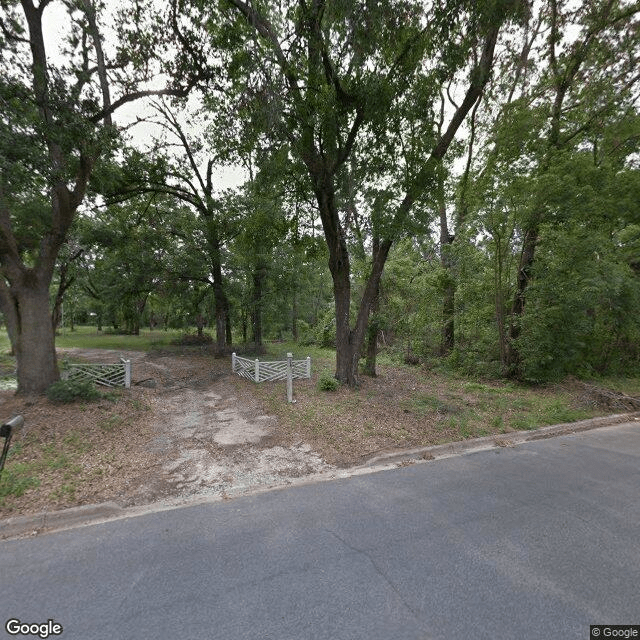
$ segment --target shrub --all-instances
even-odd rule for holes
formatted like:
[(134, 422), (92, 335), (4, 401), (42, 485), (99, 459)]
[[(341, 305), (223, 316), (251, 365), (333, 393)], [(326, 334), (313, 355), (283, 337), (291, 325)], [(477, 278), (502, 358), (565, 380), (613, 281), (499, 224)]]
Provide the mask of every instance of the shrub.
[(320, 376), (318, 380), (317, 385), (318, 389), (322, 391), (336, 391), (339, 386), (339, 381), (328, 372), (324, 371)]
[(47, 390), (46, 394), (50, 401), (61, 403), (70, 403), (79, 400), (84, 400), (88, 401), (95, 400), (101, 397), (100, 392), (96, 389), (94, 384), (90, 381), (73, 379), (61, 380), (51, 385)]
[(180, 346), (195, 346), (211, 344), (214, 341), (211, 335), (207, 333), (203, 333), (202, 335), (192, 334), (184, 334), (180, 337), (173, 340), (172, 344)]
[(322, 314), (319, 318), (315, 328), (315, 340), (317, 345), (324, 348), (335, 348), (336, 344), (336, 321), (334, 309), (331, 309)]

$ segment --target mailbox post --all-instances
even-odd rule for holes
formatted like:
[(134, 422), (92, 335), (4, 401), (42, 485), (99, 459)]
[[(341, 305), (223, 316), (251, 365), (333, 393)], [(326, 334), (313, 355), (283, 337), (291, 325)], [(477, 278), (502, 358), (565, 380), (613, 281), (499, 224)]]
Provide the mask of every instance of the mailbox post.
[(14, 433), (20, 430), (24, 424), (24, 419), (22, 415), (17, 415), (0, 426), (0, 437), (5, 439), (2, 451), (0, 455), (0, 477), (2, 472), (9, 448), (11, 439)]

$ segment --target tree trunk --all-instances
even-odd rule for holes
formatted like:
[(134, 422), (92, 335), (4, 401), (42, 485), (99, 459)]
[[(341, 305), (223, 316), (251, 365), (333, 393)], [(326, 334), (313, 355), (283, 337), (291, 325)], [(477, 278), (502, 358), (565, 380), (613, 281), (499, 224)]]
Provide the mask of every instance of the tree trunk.
[(516, 342), (520, 335), (522, 319), (524, 313), (526, 292), (531, 279), (539, 233), (539, 218), (537, 217), (527, 229), (524, 236), (521, 256), (518, 271), (516, 289), (512, 305), (509, 332), (509, 338), (506, 361), (508, 373), (515, 376), (520, 375), (520, 358)]
[(205, 219), (208, 245), (215, 302), (216, 342), (216, 349), (219, 356), (223, 355), (225, 351), (225, 347), (227, 323), (227, 316), (229, 305), (226, 295), (222, 271), (221, 246), (217, 224), (211, 215)]
[(455, 299), (455, 283), (452, 271), (452, 258), (451, 253), (453, 246), (454, 236), (449, 233), (444, 192), (444, 185), (441, 177), (439, 187), (440, 246), (440, 254), (441, 264), (446, 273), (446, 281), (443, 293), (442, 318), (442, 334), (440, 351), (443, 356), (448, 355), (453, 349), (455, 344), (454, 323)]
[(246, 346), (247, 340), (248, 328), (247, 317), (247, 313), (245, 309), (243, 309), (242, 314), (241, 320), (241, 324), (243, 340), (243, 344), (245, 344)]
[(226, 315), (222, 298), (219, 293), (215, 295), (215, 309), (216, 331), (216, 349), (218, 355), (223, 355), (225, 349)]
[[(365, 375), (372, 377), (376, 377), (377, 346), (379, 330), (379, 323), (376, 315), (379, 308), (379, 297), (380, 289), (378, 283), (371, 305), (370, 315), (367, 330), (367, 349), (365, 367)], [(375, 256), (379, 250), (379, 239), (377, 235), (373, 236), (373, 255)]]
[(262, 336), (262, 316), (263, 294), (263, 287), (266, 276), (266, 267), (259, 263), (255, 265), (253, 276), (252, 303), (251, 307), (252, 313), (252, 332), (253, 340), (256, 350), (262, 346), (263, 337)]
[(228, 302), (225, 310), (226, 322), (225, 326), (226, 342), (227, 347), (231, 346), (233, 342), (232, 337), (232, 329), (230, 313)]
[(4, 286), (0, 295), (0, 304), (6, 320), (8, 331), (17, 361), (18, 394), (41, 394), (53, 383), (59, 380), (55, 349), (54, 334), (50, 316), (49, 289), (47, 284), (34, 280), (30, 281), (25, 278), (25, 282), (10, 289)]
[(205, 319), (203, 315), (201, 314), (197, 314), (195, 318), (195, 321), (197, 332), (198, 337), (202, 338), (205, 323)]
[(376, 377), (377, 375), (376, 369), (377, 359), (377, 347), (379, 331), (379, 328), (377, 320), (375, 316), (378, 310), (378, 296), (376, 296), (371, 311), (371, 316), (367, 330), (367, 347), (365, 367), (365, 375), (372, 377)]
[(293, 292), (292, 309), (291, 323), (292, 331), (292, 337), (294, 342), (297, 343), (299, 338), (298, 325), (298, 303), (297, 292), (295, 287)]

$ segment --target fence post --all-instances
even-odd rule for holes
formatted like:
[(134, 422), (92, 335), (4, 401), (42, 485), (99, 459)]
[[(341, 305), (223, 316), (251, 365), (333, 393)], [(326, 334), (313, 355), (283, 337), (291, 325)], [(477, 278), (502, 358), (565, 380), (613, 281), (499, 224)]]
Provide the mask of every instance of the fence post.
[(288, 403), (293, 403), (293, 393), (292, 370), (292, 360), (293, 356), (292, 353), (287, 353), (287, 399)]
[(311, 360), (310, 356), (307, 356), (306, 361), (306, 376), (307, 378), (311, 378)]
[(232, 373), (235, 373), (236, 369), (236, 353), (234, 352), (232, 352)]
[(259, 383), (259, 360), (257, 357), (255, 360), (255, 382), (258, 383)]
[(125, 371), (125, 388), (128, 388), (127, 389), (131, 387), (131, 362), (130, 360), (126, 360), (124, 361)]

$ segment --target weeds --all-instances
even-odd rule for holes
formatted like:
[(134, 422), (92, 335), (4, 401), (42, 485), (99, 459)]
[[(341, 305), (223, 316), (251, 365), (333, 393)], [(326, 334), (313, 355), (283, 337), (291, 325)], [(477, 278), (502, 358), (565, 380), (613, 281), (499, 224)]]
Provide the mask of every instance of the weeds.
[(117, 414), (112, 414), (105, 419), (98, 422), (98, 427), (104, 432), (109, 432), (114, 430), (120, 426), (124, 423), (124, 418)]
[(339, 383), (328, 371), (323, 371), (318, 380), (317, 384), (317, 388), (322, 391), (326, 391), (330, 392), (335, 391), (339, 388)]
[(75, 402), (79, 400), (87, 401), (91, 401), (99, 399), (101, 395), (92, 382), (88, 381), (67, 379), (69, 380), (61, 380), (50, 385), (46, 393), (49, 400), (59, 403), (68, 403)]

